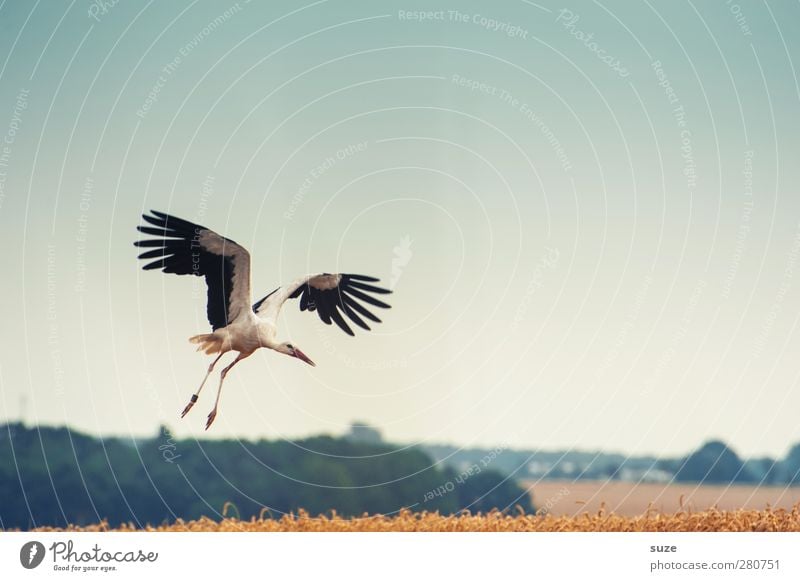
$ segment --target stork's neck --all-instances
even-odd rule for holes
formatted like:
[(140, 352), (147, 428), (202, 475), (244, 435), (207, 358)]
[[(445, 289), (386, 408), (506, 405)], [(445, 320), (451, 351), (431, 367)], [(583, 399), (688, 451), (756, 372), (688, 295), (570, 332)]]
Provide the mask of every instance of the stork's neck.
[(282, 343), (276, 339), (277, 333), (274, 324), (266, 321), (258, 321), (258, 329), (259, 341), (262, 346), (271, 349), (275, 349)]

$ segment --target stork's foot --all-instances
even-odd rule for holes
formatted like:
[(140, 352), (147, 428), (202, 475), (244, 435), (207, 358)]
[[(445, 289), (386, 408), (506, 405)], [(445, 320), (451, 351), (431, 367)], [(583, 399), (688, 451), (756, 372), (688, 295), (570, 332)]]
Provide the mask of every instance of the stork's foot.
[(185, 417), (186, 414), (190, 411), (197, 400), (199, 398), (198, 397), (195, 393), (191, 398), (190, 402), (187, 404), (183, 411), (181, 415), (181, 418)]
[(211, 426), (215, 419), (217, 414), (217, 410), (216, 407), (215, 407), (208, 416), (207, 423), (205, 429), (208, 430), (210, 426)]

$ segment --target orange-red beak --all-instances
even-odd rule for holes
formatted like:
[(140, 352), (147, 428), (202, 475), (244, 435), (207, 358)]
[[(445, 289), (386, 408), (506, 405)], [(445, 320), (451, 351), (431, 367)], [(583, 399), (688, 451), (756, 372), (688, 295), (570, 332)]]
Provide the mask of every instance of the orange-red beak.
[(316, 365), (310, 358), (303, 353), (300, 349), (294, 348), (294, 356), (299, 359), (312, 366)]

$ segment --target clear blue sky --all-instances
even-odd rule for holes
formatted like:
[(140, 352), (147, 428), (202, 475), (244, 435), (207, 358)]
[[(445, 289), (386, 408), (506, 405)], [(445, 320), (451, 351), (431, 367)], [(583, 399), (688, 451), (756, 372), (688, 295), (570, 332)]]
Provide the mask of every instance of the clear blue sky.
[(237, 367), (228, 378), (213, 436), (292, 438), (319, 432), (340, 433), (353, 418), (373, 423), (392, 440), (681, 454), (710, 437), (724, 438), (743, 454), (780, 454), (799, 439), (800, 160), (800, 5), (796, 2), (489, 3), (369, 2), (34, 2), (7, 0), (0, 5), (0, 216), (3, 243), (3, 331), (0, 335), (0, 418), (69, 425), (94, 433), (146, 435), (165, 422), (179, 435), (199, 435), (213, 400), (213, 383), (186, 420), (177, 415), (203, 375), (209, 359), (194, 352), (186, 338), (206, 330), (204, 294), (195, 280), (141, 271), (133, 244), (142, 209), (158, 208), (209, 226), (252, 249), (254, 294), (262, 294), (306, 271), (344, 271), (377, 275), (394, 287), (393, 307), (375, 333), (349, 337), (290, 307), (283, 314), (283, 333), (318, 362), (316, 369), (264, 350)]

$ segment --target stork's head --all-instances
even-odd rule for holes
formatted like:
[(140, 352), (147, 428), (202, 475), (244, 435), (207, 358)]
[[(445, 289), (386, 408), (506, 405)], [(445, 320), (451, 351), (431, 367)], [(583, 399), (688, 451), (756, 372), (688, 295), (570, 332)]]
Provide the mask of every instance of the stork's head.
[(312, 366), (317, 365), (298, 348), (292, 344), (288, 342), (284, 342), (279, 345), (275, 350), (282, 353), (299, 359)]

